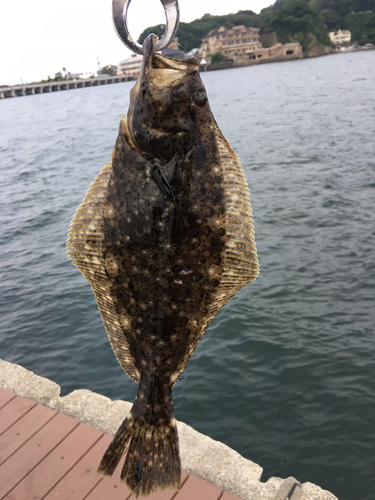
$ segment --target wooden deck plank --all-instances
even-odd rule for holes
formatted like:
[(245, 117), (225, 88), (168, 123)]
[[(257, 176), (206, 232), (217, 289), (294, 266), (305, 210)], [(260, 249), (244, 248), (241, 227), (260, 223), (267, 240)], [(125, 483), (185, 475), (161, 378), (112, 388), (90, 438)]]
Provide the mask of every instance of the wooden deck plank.
[(190, 475), (183, 487), (177, 494), (175, 497), (175, 500), (219, 500), (223, 492), (222, 489), (207, 482), (195, 476)]
[[(145, 500), (145, 499), (152, 500), (170, 500), (174, 499), (176, 495), (176, 491), (168, 490), (164, 491), (163, 491), (155, 493), (147, 497), (141, 496), (138, 497), (138, 499), (133, 495), (128, 499), (130, 500)], [(182, 487), (183, 488), (189, 476), (189, 474), (184, 470), (182, 470), (181, 477), (180, 487)]]
[(8, 459), (4, 462), (0, 468), (0, 498), (2, 498), (8, 493), (41, 461), (76, 427), (79, 425), (79, 422), (62, 414), (58, 414), (43, 427)]
[[(125, 484), (121, 483), (118, 477), (112, 477), (110, 478), (102, 478), (100, 481), (84, 500), (128, 500), (131, 494)], [(152, 497), (147, 497), (150, 499)]]
[(50, 420), (58, 414), (54, 411), (41, 405), (36, 405), (13, 425), (6, 430), (1, 436), (0, 441), (0, 465), (6, 460), (37, 432)]
[[(81, 500), (89, 494), (102, 479), (97, 473), (97, 468), (104, 453), (109, 444), (112, 440), (112, 436), (107, 435), (103, 435), (95, 444), (76, 464), (47, 495), (43, 500)], [(123, 500), (126, 495), (124, 493), (121, 498)], [(109, 488), (105, 496), (108, 497)]]
[(80, 424), (61, 442), (31, 471), (23, 479), (3, 500), (41, 500), (76, 464), (103, 435), (102, 432), (87, 425)]
[(226, 491), (225, 491), (223, 495), (220, 499), (221, 500), (242, 500), (239, 497)]
[[(0, 390), (0, 499), (7, 500), (136, 500), (125, 485), (120, 482), (118, 469), (113, 478), (100, 478), (96, 473), (99, 462), (112, 437), (62, 414), (57, 413), (47, 408), (7, 391)], [(240, 500), (238, 497), (183, 471), (181, 478), (181, 488), (179, 492), (169, 491), (159, 492), (147, 497), (138, 497), (138, 500), (221, 500)]]
[(0, 435), (4, 432), (10, 427), (20, 418), (29, 411), (37, 404), (32, 401), (21, 397), (17, 396), (6, 404), (0, 411)]
[(16, 397), (17, 396), (13, 393), (0, 388), (0, 409), (4, 406), (10, 401)]
[[(120, 482), (119, 475), (119, 471), (116, 471), (114, 476), (111, 478), (104, 478), (84, 500), (102, 500), (105, 498), (110, 498), (110, 500), (135, 500), (135, 498), (126, 487), (125, 484)], [(143, 500), (147, 498), (149, 500), (171, 500), (175, 497), (176, 493), (175, 491), (166, 491), (162, 492), (158, 492), (147, 497), (140, 496), (137, 500)], [(185, 483), (189, 475), (184, 469), (181, 475), (181, 487)], [(47, 498), (44, 500), (52, 500), (52, 496), (51, 499)]]

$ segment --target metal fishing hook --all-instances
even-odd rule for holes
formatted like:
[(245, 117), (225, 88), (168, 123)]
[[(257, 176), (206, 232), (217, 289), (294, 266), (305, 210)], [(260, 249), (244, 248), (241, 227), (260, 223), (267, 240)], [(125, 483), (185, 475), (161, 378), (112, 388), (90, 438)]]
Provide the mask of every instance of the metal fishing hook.
[[(131, 0), (112, 0), (112, 13), (115, 30), (122, 41), (129, 49), (138, 54), (143, 54), (142, 45), (141, 45), (134, 41), (129, 32), (127, 25), (127, 13)], [(166, 17), (166, 23), (164, 35), (155, 43), (155, 50), (160, 51), (167, 47), (173, 39), (177, 31), (179, 22), (179, 11), (178, 0), (160, 0), (163, 5)]]

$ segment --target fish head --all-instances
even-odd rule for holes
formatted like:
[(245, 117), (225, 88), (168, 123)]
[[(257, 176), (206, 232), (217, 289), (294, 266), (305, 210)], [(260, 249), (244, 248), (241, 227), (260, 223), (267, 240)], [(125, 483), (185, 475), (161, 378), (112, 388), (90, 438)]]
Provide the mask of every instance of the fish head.
[(147, 159), (156, 159), (162, 164), (169, 162), (177, 152), (186, 151), (191, 148), (196, 126), (194, 118), (197, 106), (201, 107), (208, 104), (206, 92), (199, 75), (199, 60), (193, 57), (180, 61), (173, 60), (154, 51), (154, 44), (157, 39), (156, 35), (149, 35), (144, 44), (144, 56), (141, 70), (136, 83), (130, 94), (130, 104), (128, 114), (128, 126), (130, 137), (134, 147)]

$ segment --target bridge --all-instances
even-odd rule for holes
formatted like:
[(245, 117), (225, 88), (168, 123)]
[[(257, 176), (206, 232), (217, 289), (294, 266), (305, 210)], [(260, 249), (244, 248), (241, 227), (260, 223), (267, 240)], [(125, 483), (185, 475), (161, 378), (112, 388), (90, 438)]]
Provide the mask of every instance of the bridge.
[(52, 81), (45, 83), (38, 83), (4, 87), (0, 87), (0, 99), (47, 93), (65, 90), (98, 86), (136, 80), (137, 76), (135, 75), (119, 75), (117, 76), (102, 76), (93, 78), (72, 80), (56, 82)]

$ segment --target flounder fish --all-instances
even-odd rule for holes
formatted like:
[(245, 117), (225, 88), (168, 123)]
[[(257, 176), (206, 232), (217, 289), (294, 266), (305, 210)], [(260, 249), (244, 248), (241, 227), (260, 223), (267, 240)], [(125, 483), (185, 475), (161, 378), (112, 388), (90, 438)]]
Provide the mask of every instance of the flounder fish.
[(151, 34), (145, 41), (143, 63), (137, 82), (132, 90), (128, 115), (122, 119), (111, 162), (106, 165), (93, 182), (71, 222), (67, 246), (69, 256), (91, 285), (113, 350), (119, 363), (130, 377), (139, 384), (137, 397), (130, 412), (116, 433), (99, 466), (98, 473), (110, 477), (124, 454), (128, 450), (120, 478), (135, 495), (148, 495), (158, 490), (179, 489), (181, 472), (178, 438), (172, 399), (172, 386), (176, 383), (207, 328), (220, 309), (243, 287), (255, 279), (259, 272), (248, 186), (239, 159), (223, 136), (210, 109), (205, 88), (199, 76), (199, 61), (193, 57), (179, 62), (168, 58), (153, 50), (157, 37)]

